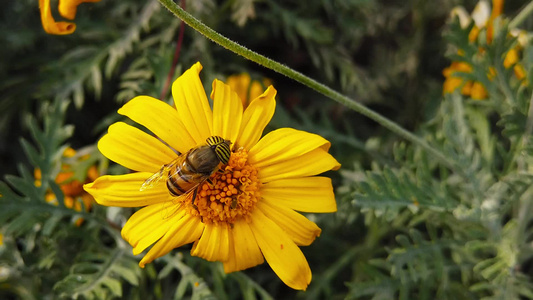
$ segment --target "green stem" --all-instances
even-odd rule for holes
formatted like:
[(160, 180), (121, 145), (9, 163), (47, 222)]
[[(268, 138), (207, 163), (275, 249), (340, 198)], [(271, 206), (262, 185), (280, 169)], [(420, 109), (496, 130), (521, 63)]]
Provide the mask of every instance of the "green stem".
[(250, 50), (223, 36), (201, 22), (185, 11), (171, 0), (159, 0), (165, 7), (191, 27), (216, 43), (229, 50), (261, 65), (295, 80), (340, 103), (351, 109), (364, 115), (407, 140), (408, 140), (424, 149), (429, 153), (453, 170), (463, 174), (460, 167), (446, 157), (443, 153), (429, 145), (427, 142), (401, 127), (392, 121), (375, 112), (361, 104), (318, 82), (286, 66)]
[(514, 19), (510, 21), (509, 26), (511, 29), (518, 27), (520, 24), (524, 22), (531, 13), (533, 13), (533, 1), (532, 1), (527, 5), (526, 5)]

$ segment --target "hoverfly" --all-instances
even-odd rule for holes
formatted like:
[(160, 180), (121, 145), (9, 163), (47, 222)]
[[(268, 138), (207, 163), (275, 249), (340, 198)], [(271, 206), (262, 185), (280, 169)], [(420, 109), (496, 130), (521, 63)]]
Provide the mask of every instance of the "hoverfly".
[(198, 191), (198, 187), (207, 180), (214, 172), (218, 171), (220, 164), (227, 164), (231, 156), (230, 141), (218, 136), (211, 136), (206, 139), (207, 144), (192, 148), (184, 154), (180, 154), (177, 158), (168, 164), (162, 166), (160, 170), (151, 176), (144, 182), (140, 188), (141, 191), (151, 188), (163, 178), (166, 178), (166, 184), (171, 196), (178, 197), (194, 192), (192, 200), (193, 205)]

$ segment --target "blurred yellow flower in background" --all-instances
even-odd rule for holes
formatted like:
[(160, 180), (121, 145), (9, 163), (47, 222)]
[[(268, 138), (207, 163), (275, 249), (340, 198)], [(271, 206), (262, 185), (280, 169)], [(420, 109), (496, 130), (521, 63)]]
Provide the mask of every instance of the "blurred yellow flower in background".
[[(64, 203), (65, 207), (79, 211), (84, 207), (86, 211), (90, 210), (95, 199), (83, 189), (83, 183), (90, 182), (94, 181), (99, 175), (97, 167), (93, 165), (88, 168), (85, 182), (81, 182), (74, 178), (74, 172), (72, 164), (62, 163), (61, 170), (54, 180), (59, 186), (64, 195)], [(63, 158), (79, 160), (84, 160), (88, 157), (84, 156), (76, 157), (77, 152), (71, 148), (67, 148), (63, 154)], [(59, 205), (55, 194), (51, 191), (47, 191), (45, 198), (46, 202), (55, 205)], [(41, 181), (42, 177), (40, 169), (35, 169), (34, 174), (36, 186), (41, 186)], [(76, 225), (80, 226), (83, 222), (82, 217), (75, 220)]]
[[(529, 36), (527, 32), (523, 30), (516, 29), (512, 29), (510, 33), (512, 36), (516, 37), (518, 42), (517, 45), (508, 52), (504, 60), (503, 64), (505, 68), (509, 68), (513, 67), (514, 73), (517, 79), (522, 80), (526, 78), (526, 72), (523, 65), (519, 64), (520, 58), (520, 53), (523, 49), (529, 42)], [(524, 84), (529, 84), (526, 80)]]
[[(242, 100), (230, 86), (214, 79), (212, 92), (213, 106), (212, 110), (199, 76), (202, 65), (197, 63), (179, 77), (171, 87), (175, 106), (171, 106), (157, 99), (146, 96), (135, 97), (118, 111), (151, 131), (157, 138), (121, 121), (110, 126), (107, 133), (98, 143), (99, 150), (109, 159), (137, 172), (125, 175), (103, 176), (84, 186), (100, 205), (128, 207), (143, 207), (131, 216), (122, 230), (122, 237), (131, 244), (135, 256), (154, 244), (139, 263), (141, 267), (185, 244), (193, 243), (191, 255), (222, 262), (226, 273), (242, 270), (261, 264), (265, 259), (281, 280), (291, 288), (305, 290), (311, 280), (311, 270), (299, 246), (310, 245), (322, 231), (316, 224), (297, 212), (334, 212), (337, 208), (330, 178), (315, 175), (340, 168), (340, 164), (328, 153), (330, 142), (318, 135), (289, 128), (274, 130), (261, 138), (264, 129), (274, 114), (276, 90), (271, 86), (256, 97), (244, 108)], [(217, 162), (219, 171), (208, 172), (209, 181), (201, 183), (180, 196), (172, 196), (168, 190), (180, 188), (176, 181), (188, 182), (193, 163), (189, 160), (188, 151), (205, 144), (207, 139), (214, 136), (230, 141), (229, 160)], [(163, 173), (165, 179), (146, 190), (142, 188), (148, 179), (178, 157), (175, 151), (186, 154), (187, 163), (175, 173), (178, 179), (170, 180), (171, 173)]]
[[(42, 25), (44, 30), (49, 34), (62, 35), (70, 34), (74, 32), (76, 28), (75, 24), (71, 22), (63, 22), (65, 21), (56, 22), (52, 14), (50, 4), (50, 0), (39, 0), (39, 5)], [(67, 19), (72, 20), (74, 19), (76, 14), (78, 5), (82, 3), (89, 2), (98, 2), (102, 0), (60, 0), (59, 2), (58, 9), (61, 16)]]
[(246, 108), (250, 102), (260, 96), (264, 92), (265, 88), (272, 84), (269, 79), (263, 79), (262, 82), (256, 80), (252, 80), (250, 75), (247, 73), (243, 73), (238, 75), (232, 75), (228, 77), (226, 82), (229, 87), (234, 91), (235, 91), (242, 101), (244, 109)]
[(453, 93), (456, 89), (461, 88), (461, 94), (469, 96), (473, 99), (484, 99), (487, 97), (487, 93), (483, 85), (479, 82), (469, 80), (465, 81), (462, 77), (455, 75), (454, 72), (461, 72), (470, 73), (472, 72), (472, 68), (470, 64), (463, 62), (452, 62), (452, 64), (448, 67), (443, 70), (443, 74), (446, 79), (443, 85), (443, 89), (444, 93)]
[[(468, 37), (470, 44), (477, 44), (479, 35), (482, 30), (486, 28), (486, 43), (491, 44), (494, 37), (493, 21), (502, 14), (503, 10), (504, 0), (492, 0), (492, 9), (487, 0), (480, 0), (470, 16), (463, 7), (457, 7), (452, 10), (451, 15), (458, 18), (462, 28), (467, 28), (473, 21), (474, 23)], [(477, 100), (487, 99), (488, 95), (486, 88), (481, 82), (465, 79), (455, 72), (472, 73), (473, 71), (472, 66), (467, 62), (456, 61), (442, 71), (445, 78), (443, 85), (443, 94), (452, 93), (458, 89), (460, 89), (461, 94)], [(518, 37), (519, 44), (506, 54), (504, 62), (504, 67), (509, 68), (513, 67), (514, 72), (518, 80), (524, 79), (526, 75), (524, 68), (519, 63), (519, 53), (522, 49), (521, 43), (527, 43), (522, 36), (526, 34), (517, 30), (511, 31), (511, 35)], [(496, 72), (494, 67), (490, 67), (487, 73), (487, 77), (490, 81), (495, 77)], [(483, 54), (485, 50), (479, 46), (479, 54)], [(458, 55), (464, 55), (463, 51), (459, 48)]]

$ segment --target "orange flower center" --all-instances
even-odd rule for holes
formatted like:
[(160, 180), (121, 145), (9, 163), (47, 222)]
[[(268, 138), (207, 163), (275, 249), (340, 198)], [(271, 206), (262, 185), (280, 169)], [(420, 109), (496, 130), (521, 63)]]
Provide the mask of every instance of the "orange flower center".
[(199, 187), (197, 195), (193, 202), (187, 206), (188, 213), (200, 217), (205, 224), (223, 222), (231, 224), (243, 217), (247, 220), (256, 203), (260, 198), (260, 182), (258, 178), (258, 173), (256, 168), (247, 162), (248, 152), (242, 148), (231, 154), (228, 164), (220, 170), (214, 173), (210, 178), (210, 180), (205, 182)]

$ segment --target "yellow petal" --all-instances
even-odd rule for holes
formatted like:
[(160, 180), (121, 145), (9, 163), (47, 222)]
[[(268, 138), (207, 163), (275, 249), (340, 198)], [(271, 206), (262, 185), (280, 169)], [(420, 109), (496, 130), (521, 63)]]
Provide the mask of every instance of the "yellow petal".
[(152, 262), (153, 260), (166, 254), (173, 249), (192, 242), (198, 239), (202, 234), (204, 228), (204, 224), (200, 222), (199, 218), (186, 214), (178, 221), (175, 221), (167, 232), (148, 252), (139, 263), (140, 267), (144, 268), (145, 264)]
[(158, 171), (163, 165), (169, 163), (178, 156), (168, 147), (152, 136), (134, 127), (122, 122), (118, 122), (113, 124), (109, 127), (108, 132), (98, 143), (98, 147), (101, 153), (111, 160), (128, 168), (137, 171), (144, 171), (154, 173)]
[(460, 78), (454, 77), (447, 77), (443, 84), (443, 94), (449, 94), (453, 93), (453, 92), (464, 84), (464, 80)]
[(191, 251), (191, 255), (200, 257), (210, 261), (227, 261), (229, 256), (229, 226), (225, 223), (221, 223), (217, 224), (207, 224), (199, 240), (195, 242)]
[(249, 154), (249, 160), (256, 168), (260, 168), (293, 158), (298, 157), (315, 149), (320, 148), (326, 151), (330, 148), (330, 143), (319, 135), (314, 134), (290, 128), (282, 128), (273, 131), (264, 136), (259, 142), (250, 149)]
[(134, 213), (128, 220), (121, 231), (122, 237), (133, 247), (133, 254), (137, 255), (143, 251), (158, 240), (169, 230), (170, 226), (181, 219), (185, 213), (185, 210), (181, 210), (175, 215), (169, 218), (163, 218), (163, 212), (165, 208), (165, 203), (160, 203), (147, 206)]
[(299, 248), (283, 230), (270, 219), (263, 214), (260, 209), (255, 209), (252, 213), (250, 226), (254, 234), (256, 240), (266, 260), (272, 269), (285, 284), (294, 289), (301, 290), (305, 290), (310, 282), (312, 277), (311, 271), (305, 257)]
[(308, 246), (320, 235), (321, 229), (313, 222), (309, 220), (304, 216), (286, 207), (275, 204), (275, 202), (264, 199), (257, 203), (257, 208), (261, 210), (267, 217), (273, 221), (283, 230), (284, 230), (295, 243), (300, 246)]
[(233, 228), (230, 229), (230, 250), (228, 260), (223, 263), (225, 273), (229, 273), (246, 269), (263, 263), (264, 259), (260, 249), (249, 225), (243, 218), (233, 224)]
[(227, 85), (220, 81), (215, 79), (213, 82), (213, 89), (210, 97), (213, 99), (213, 135), (222, 137), (231, 141), (234, 146), (238, 136), (241, 124), (243, 113), (243, 108), (241, 100), (237, 94)]
[(506, 55), (503, 64), (505, 68), (509, 68), (513, 65), (517, 63), (519, 60), (519, 56), (518, 52), (516, 48), (514, 48), (510, 50), (509, 51)]
[(492, 3), (492, 7), (491, 18), (493, 19), (497, 17), (502, 14), (503, 10), (504, 2), (504, 0), (493, 0)]
[[(229, 76), (226, 81), (226, 82), (232, 89), (234, 91), (238, 94), (239, 97), (242, 101), (243, 106), (247, 106), (249, 98), (248, 93), (250, 89), (251, 78), (249, 74), (245, 73), (242, 74)], [(263, 93), (261, 91), (259, 94)]]
[[(248, 94), (249, 101), (246, 102), (249, 103), (253, 101), (257, 98), (261, 96), (265, 90), (265, 86), (266, 87), (270, 86), (272, 82), (271, 81), (270, 79), (265, 78), (260, 82), (256, 80), (253, 80), (250, 87), (249, 88), (249, 96)], [(247, 107), (247, 106), (248, 105), (244, 106)]]
[(473, 42), (477, 40), (478, 37), (481, 30), (481, 29), (476, 26), (474, 26), (471, 30), (468, 37), (469, 42), (473, 43)]
[(311, 176), (319, 174), (329, 170), (336, 170), (340, 168), (340, 164), (328, 153), (321, 148), (317, 148), (300, 156), (289, 159), (266, 166), (258, 169), (258, 174), (261, 182), (265, 183), (288, 178), (295, 178)]
[(324, 213), (337, 211), (336, 203), (330, 178), (317, 176), (315, 177), (309, 177), (289, 179), (277, 180), (261, 185), (261, 195), (264, 199), (290, 208), (298, 211), (307, 212)]
[(473, 81), (469, 81), (462, 83), (463, 85), (461, 89), (461, 94), (466, 96), (470, 96), (471, 92), (472, 91)]
[(471, 98), (477, 100), (482, 100), (487, 98), (488, 96), (488, 94), (483, 84), (479, 82), (474, 82), (471, 89)]
[(90, 195), (86, 193), (84, 193), (81, 195), (81, 199), (84, 206), (85, 211), (91, 211), (91, 209), (94, 203), (94, 198)]
[(176, 109), (162, 101), (148, 96), (138, 96), (131, 100), (118, 110), (118, 113), (126, 116), (145, 127), (158, 137), (162, 139), (167, 144), (181, 153), (185, 153), (190, 149), (196, 146), (196, 143), (190, 135), (185, 127), (180, 121)]
[(244, 108), (248, 107), (249, 103), (253, 100), (261, 96), (265, 90), (264, 86), (269, 86), (272, 82), (268, 79), (264, 79), (260, 82), (256, 80), (252, 80), (248, 73), (241, 73), (243, 74), (229, 76), (226, 81), (226, 82), (238, 95), (241, 100)]
[(515, 65), (515, 67), (513, 69), (516, 77), (520, 80), (524, 79), (525, 78), (527, 74), (523, 66), (521, 65)]
[(211, 131), (213, 118), (211, 109), (208, 102), (204, 88), (198, 74), (203, 69), (199, 61), (179, 77), (172, 85), (172, 92), (176, 108), (181, 120), (196, 143), (196, 145), (205, 144), (208, 137), (212, 136)]
[(140, 191), (140, 188), (146, 179), (152, 175), (152, 173), (140, 172), (123, 175), (108, 175), (99, 177), (93, 182), (84, 185), (84, 189), (95, 198), (96, 202), (102, 205), (108, 206), (131, 207), (139, 207), (169, 201), (171, 197), (166, 186), (165, 180), (161, 180), (151, 188)]
[(59, 13), (65, 18), (72, 20), (74, 19), (76, 14), (78, 4), (79, 5), (85, 2), (98, 2), (102, 0), (60, 0), (59, 3)]
[(39, 0), (39, 5), (42, 25), (45, 32), (50, 34), (63, 35), (70, 34), (74, 32), (76, 28), (76, 24), (69, 22), (55, 22), (50, 9), (50, 0)]
[(63, 155), (65, 157), (74, 157), (76, 154), (76, 150), (75, 150), (70, 147), (68, 147), (64, 150)]
[(259, 141), (263, 131), (266, 126), (270, 121), (274, 113), (276, 104), (275, 99), (277, 91), (270, 85), (267, 90), (260, 96), (251, 102), (244, 112), (241, 126), (239, 136), (236, 142), (236, 147), (243, 147), (248, 150)]

